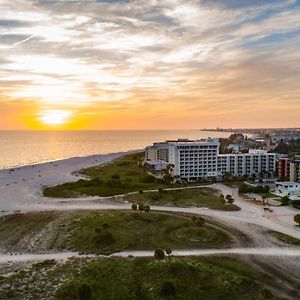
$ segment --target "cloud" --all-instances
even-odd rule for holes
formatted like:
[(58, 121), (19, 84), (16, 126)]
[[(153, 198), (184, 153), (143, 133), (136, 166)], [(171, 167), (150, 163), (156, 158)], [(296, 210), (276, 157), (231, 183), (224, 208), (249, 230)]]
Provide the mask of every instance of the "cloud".
[(250, 109), (263, 118), (266, 109), (269, 113), (288, 102), (291, 116), (298, 108), (300, 71), (299, 63), (300, 55), (300, 8), (296, 1), (203, 1), (196, 0), (102, 1), (53, 1), (3, 0), (0, 5), (4, 18), (0, 20), (0, 85), (5, 87), (1, 92), (2, 97), (11, 101), (31, 101), (52, 110), (59, 106), (92, 110), (105, 108), (119, 113), (143, 111), (173, 119), (172, 114), (187, 113), (196, 123), (200, 116), (220, 116), (225, 110), (230, 115), (237, 113), (243, 115)]

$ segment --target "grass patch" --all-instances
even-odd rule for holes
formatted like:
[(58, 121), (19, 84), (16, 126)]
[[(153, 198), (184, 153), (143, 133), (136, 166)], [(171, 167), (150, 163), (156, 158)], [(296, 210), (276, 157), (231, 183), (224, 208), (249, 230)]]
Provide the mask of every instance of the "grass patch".
[(201, 226), (196, 224), (192, 217), (173, 213), (168, 213), (121, 211), (106, 211), (94, 212), (74, 212), (32, 213), (12, 215), (0, 218), (0, 247), (10, 252), (31, 252), (35, 253), (55, 250), (60, 251), (68, 249), (80, 252), (107, 254), (124, 250), (154, 250), (155, 248), (172, 249), (221, 247), (230, 245), (231, 240), (228, 234), (207, 222)]
[(149, 175), (139, 163), (143, 157), (143, 153), (139, 153), (137, 154), (130, 154), (119, 158), (106, 165), (88, 168), (80, 171), (79, 174), (87, 176), (88, 180), (81, 179), (77, 181), (63, 184), (51, 187), (44, 187), (44, 195), (48, 197), (74, 197), (82, 195), (101, 196), (112, 196), (145, 189), (160, 188), (168, 185), (153, 176)]
[(0, 218), (0, 247), (12, 251), (16, 251), (25, 250), (30, 245), (29, 240), (33, 238), (40, 232), (41, 228), (44, 228), (54, 221), (56, 217), (54, 214), (49, 213), (45, 213), (23, 214), (19, 213), (19, 214), (8, 215)]
[[(183, 300), (206, 299), (210, 300), (219, 299), (250, 299), (277, 299), (267, 290), (262, 288), (262, 284), (258, 281), (256, 273), (248, 266), (236, 260), (225, 257), (205, 257), (201, 258), (172, 258), (171, 260), (155, 261), (150, 258), (126, 259), (119, 258), (103, 259), (91, 262), (82, 268), (79, 272), (75, 272), (71, 275), (69, 280), (60, 287), (56, 295), (58, 300), (91, 299), (104, 300), (108, 300), (112, 299), (117, 300), (130, 299), (135, 300), (149, 300), (170, 299)], [(83, 298), (79, 298), (79, 294), (89, 295), (91, 297)], [(272, 298), (263, 297), (266, 294)]]
[(67, 198), (74, 197), (79, 197), (83, 195), (96, 196), (101, 196), (105, 197), (124, 194), (141, 190), (145, 190), (172, 187), (180, 187), (189, 185), (198, 184), (197, 182), (182, 184), (169, 184), (147, 173), (140, 163), (143, 159), (144, 153), (139, 153), (122, 156), (103, 166), (99, 166), (83, 169), (77, 173), (85, 176), (89, 179), (81, 179), (75, 182), (71, 182), (49, 187), (44, 187), (43, 192), (44, 196), (49, 197)]
[(125, 250), (153, 250), (156, 248), (165, 248), (178, 249), (220, 247), (230, 245), (230, 238), (226, 233), (207, 224), (200, 226), (196, 225), (192, 218), (180, 215), (161, 213), (119, 212), (110, 212), (108, 213), (91, 213), (76, 220), (71, 225), (71, 233), (70, 242), (72, 249), (84, 252), (93, 252), (103, 254), (108, 254)]
[(300, 245), (300, 240), (296, 238), (290, 236), (282, 233), (281, 232), (273, 231), (268, 231), (269, 234), (274, 237), (280, 241), (290, 245)]
[(217, 191), (211, 188), (204, 187), (206, 188), (198, 188), (179, 190), (155, 192), (147, 192), (142, 194), (138, 194), (128, 195), (123, 198), (134, 203), (138, 203), (156, 205), (169, 205), (183, 207), (193, 206), (200, 207), (205, 207), (213, 209), (228, 211), (236, 211), (241, 209), (234, 204), (226, 204), (220, 200)]

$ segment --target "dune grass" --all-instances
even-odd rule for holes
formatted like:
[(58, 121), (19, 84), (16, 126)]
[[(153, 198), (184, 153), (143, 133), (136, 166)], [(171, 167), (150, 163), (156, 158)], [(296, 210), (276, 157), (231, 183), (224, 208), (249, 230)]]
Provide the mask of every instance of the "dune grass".
[(230, 237), (225, 233), (207, 223), (201, 226), (197, 225), (191, 217), (168, 213), (124, 212), (111, 212), (105, 213), (90, 213), (79, 218), (71, 224), (71, 231), (70, 244), (72, 249), (84, 252), (93, 252), (101, 254), (108, 254), (125, 250), (153, 250), (156, 248), (165, 248), (179, 249), (221, 247), (230, 245)]
[[(84, 266), (81, 270), (73, 273), (70, 277), (59, 289), (56, 295), (58, 300), (90, 299), (105, 300), (122, 300), (126, 299), (139, 300), (176, 300), (189, 300), (202, 299), (211, 300), (220, 299), (224, 300), (229, 299), (233, 300), (238, 299), (248, 300), (253, 299), (259, 300), (264, 299), (276, 299), (269, 290), (264, 289), (258, 279), (258, 275), (248, 266), (234, 259), (225, 257), (203, 257), (199, 258), (173, 258), (170, 260), (156, 261), (151, 258), (125, 259), (117, 258), (103, 259), (91, 262)], [(78, 296), (84, 294), (89, 294), (90, 298), (79, 298)]]
[(155, 192), (146, 192), (142, 194), (134, 194), (125, 196), (124, 199), (133, 203), (138, 203), (156, 205), (169, 205), (183, 207), (195, 206), (196, 207), (203, 207), (220, 210), (229, 211), (233, 211), (240, 210), (240, 208), (234, 204), (227, 204), (220, 200), (218, 194), (217, 190), (210, 188), (204, 187), (202, 188), (197, 188), (178, 190), (166, 191), (168, 190), (162, 190)]
[(143, 166), (141, 166), (141, 162), (144, 156), (144, 153), (133, 154), (125, 155), (107, 164), (80, 170), (78, 174), (87, 178), (85, 179), (80, 179), (74, 182), (70, 182), (54, 186), (44, 187), (43, 192), (44, 196), (49, 197), (67, 198), (74, 197), (79, 197), (84, 195), (93, 196), (101, 196), (105, 197), (109, 196), (120, 195), (141, 190), (148, 190), (162, 188), (169, 188), (189, 186), (197, 184), (206, 185), (208, 183), (199, 183), (195, 182), (191, 183), (171, 184), (165, 182), (147, 173)]
[(11, 273), (10, 276), (0, 276), (0, 300), (39, 299), (44, 300), (48, 299), (59, 300), (78, 300), (82, 299), (97, 300), (186, 300), (204, 299), (211, 300), (247, 300), (280, 299), (275, 296), (265, 287), (268, 280), (249, 266), (236, 259), (225, 257), (196, 257), (184, 258), (172, 257), (160, 261), (149, 258), (102, 258), (96, 259), (74, 258), (64, 262), (59, 262), (52, 260), (37, 263), (28, 268)]
[(75, 182), (72, 182), (50, 187), (44, 187), (44, 195), (48, 197), (74, 197), (82, 195), (99, 196), (112, 196), (140, 190), (164, 187), (169, 186), (153, 176), (149, 175), (139, 163), (142, 159), (144, 154), (142, 153), (137, 154), (132, 154), (123, 156), (113, 161), (106, 165), (102, 166), (93, 167), (81, 170), (79, 174), (87, 177), (88, 179), (81, 179)]
[(15, 252), (35, 252), (70, 250), (89, 253), (108, 254), (124, 250), (153, 250), (159, 247), (177, 249), (221, 247), (230, 245), (231, 240), (228, 234), (207, 222), (200, 227), (192, 217), (173, 213), (168, 213), (121, 211), (112, 211), (86, 212), (54, 212), (18, 214), (0, 218), (0, 248)]
[(268, 231), (270, 235), (274, 237), (280, 241), (290, 245), (294, 245), (299, 246), (300, 244), (300, 240), (296, 238), (290, 236), (280, 232), (269, 230), (271, 231)]

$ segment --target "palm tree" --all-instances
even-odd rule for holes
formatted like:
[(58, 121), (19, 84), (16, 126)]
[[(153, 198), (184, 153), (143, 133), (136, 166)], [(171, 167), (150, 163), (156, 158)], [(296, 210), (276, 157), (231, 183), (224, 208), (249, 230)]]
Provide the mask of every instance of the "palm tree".
[(166, 254), (168, 255), (169, 261), (172, 253), (172, 249), (168, 248), (166, 250)]

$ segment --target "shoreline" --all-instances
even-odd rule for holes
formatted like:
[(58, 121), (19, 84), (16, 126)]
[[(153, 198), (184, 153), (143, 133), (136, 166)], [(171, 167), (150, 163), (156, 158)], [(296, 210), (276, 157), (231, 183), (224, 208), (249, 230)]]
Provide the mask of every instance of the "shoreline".
[(11, 165), (11, 166), (0, 167), (0, 172), (12, 169), (20, 169), (26, 167), (38, 166), (44, 164), (54, 163), (66, 161), (68, 160), (85, 159), (101, 156), (118, 155), (124, 153), (124, 155), (137, 152), (141, 152), (145, 150), (143, 149), (135, 149), (133, 150), (124, 151), (118, 152), (113, 152), (102, 154), (96, 154), (77, 156), (72, 156), (59, 158), (55, 159), (45, 160), (34, 162), (30, 162), (22, 164)]
[(141, 152), (141, 150), (131, 150), (131, 151), (76, 157), (41, 163), (28, 165), (19, 167), (11, 171), (11, 169), (4, 169), (0, 170), (0, 215), (6, 214), (6, 211), (13, 212), (13, 211), (24, 210), (30, 206), (40, 204), (45, 204), (49, 201), (42, 195), (42, 186), (48, 186), (55, 185), (78, 180), (81, 177), (73, 173), (82, 169), (106, 164), (121, 156), (133, 153)]

